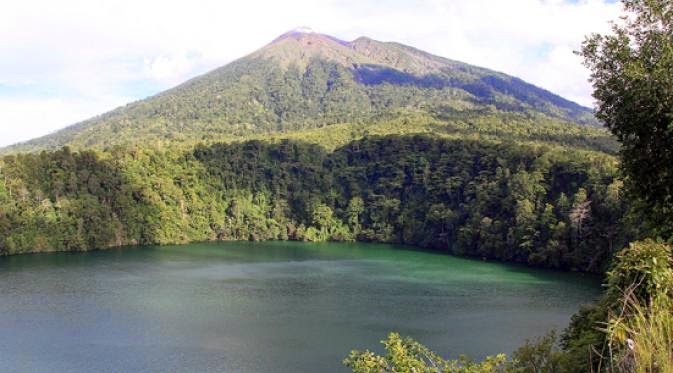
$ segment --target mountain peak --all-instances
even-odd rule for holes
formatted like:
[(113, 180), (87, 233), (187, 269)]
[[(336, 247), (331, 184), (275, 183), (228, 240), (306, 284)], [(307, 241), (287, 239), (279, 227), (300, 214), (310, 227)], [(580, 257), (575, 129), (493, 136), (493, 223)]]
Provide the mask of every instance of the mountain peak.
[(306, 35), (318, 35), (318, 33), (312, 29), (308, 27), (304, 26), (300, 26), (302, 27), (297, 27), (290, 30), (284, 33), (275, 39), (275, 41), (276, 41), (291, 37), (298, 37)]
[(289, 31), (291, 33), (301, 33), (308, 34), (315, 33), (315, 31), (309, 27), (304, 26), (300, 26)]
[(274, 44), (284, 40), (291, 39), (297, 40), (304, 39), (319, 39), (323, 38), (337, 41), (345, 43), (331, 36), (319, 33), (309, 27), (301, 26), (302, 27), (297, 27), (286, 32), (279, 36), (270, 43)]
[(275, 39), (265, 47), (252, 53), (249, 57), (259, 57), (277, 62), (282, 66), (287, 67), (291, 65), (302, 67), (306, 66), (311, 60), (318, 58), (334, 61), (346, 66), (350, 66), (354, 63), (372, 62), (367, 59), (350, 48), (350, 43), (331, 36), (317, 32), (307, 27), (300, 27), (291, 30), (281, 35)]

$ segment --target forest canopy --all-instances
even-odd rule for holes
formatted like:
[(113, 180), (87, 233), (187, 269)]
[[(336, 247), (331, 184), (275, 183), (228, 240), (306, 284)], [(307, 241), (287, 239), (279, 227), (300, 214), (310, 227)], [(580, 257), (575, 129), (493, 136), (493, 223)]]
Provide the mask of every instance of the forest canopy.
[(622, 219), (628, 207), (621, 197), (621, 182), (618, 178), (615, 158), (598, 152), (564, 150), (554, 147), (468, 140), (439, 139), (424, 135), (367, 137), (330, 151), (319, 145), (294, 140), (262, 141), (197, 146), (189, 151), (170, 149), (116, 148), (107, 152), (65, 150), (7, 156), (2, 161), (0, 192), (0, 252), (5, 254), (59, 250), (87, 250), (130, 244), (162, 244), (206, 240), (354, 240), (401, 243), (440, 250), (454, 254), (524, 263), (536, 266), (598, 272), (604, 269), (614, 250), (626, 242), (629, 232)]

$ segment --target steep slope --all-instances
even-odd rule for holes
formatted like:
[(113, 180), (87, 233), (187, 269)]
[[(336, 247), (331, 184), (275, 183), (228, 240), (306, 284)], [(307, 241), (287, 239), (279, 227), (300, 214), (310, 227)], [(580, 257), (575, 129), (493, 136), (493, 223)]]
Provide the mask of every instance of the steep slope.
[(530, 118), (544, 118), (579, 124), (596, 124), (590, 110), (511, 76), (440, 57), (397, 43), (381, 42), (363, 37), (347, 42), (325, 35), (303, 30), (295, 30), (282, 35), (260, 50), (220, 68), (150, 98), (126, 105), (95, 118), (82, 122), (50, 135), (8, 148), (3, 151), (29, 151), (58, 148), (65, 145), (77, 147), (101, 147), (150, 141), (210, 141), (227, 137), (302, 130), (340, 123), (361, 123), (394, 118), (401, 113), (427, 113), (448, 120), (473, 115), (513, 112), (521, 113)]

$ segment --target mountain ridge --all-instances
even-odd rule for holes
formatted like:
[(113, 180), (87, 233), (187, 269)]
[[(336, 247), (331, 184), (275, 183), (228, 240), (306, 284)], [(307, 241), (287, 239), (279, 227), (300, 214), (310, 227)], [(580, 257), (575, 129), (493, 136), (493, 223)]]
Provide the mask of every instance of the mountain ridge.
[(239, 59), (150, 97), (130, 103), (87, 120), (74, 124), (52, 134), (1, 149), (3, 153), (52, 149), (68, 145), (80, 148), (115, 146), (153, 140), (172, 141), (207, 141), (227, 136), (243, 136), (253, 134), (298, 131), (346, 122), (360, 123), (374, 121), (401, 111), (423, 112), (437, 114), (449, 119), (473, 112), (520, 112), (532, 117), (542, 116), (571, 124), (597, 124), (591, 110), (520, 79), (502, 73), (437, 56), (413, 47), (394, 42), (382, 42), (363, 36), (350, 41), (303, 29), (295, 29), (280, 35), (265, 46)]

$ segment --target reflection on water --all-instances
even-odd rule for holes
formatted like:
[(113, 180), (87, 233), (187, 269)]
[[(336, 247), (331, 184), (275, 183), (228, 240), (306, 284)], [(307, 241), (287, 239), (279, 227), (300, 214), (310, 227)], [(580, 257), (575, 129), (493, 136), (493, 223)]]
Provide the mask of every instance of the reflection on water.
[(499, 352), (510, 352), (525, 339), (545, 333), (549, 328), (563, 328), (580, 305), (596, 298), (601, 288), (595, 277), (470, 260), (376, 244), (314, 244), (290, 242), (246, 243), (210, 243), (160, 247), (142, 247), (98, 252), (15, 256), (0, 260), (0, 371), (80, 371), (84, 372), (153, 371), (344, 371), (339, 362), (354, 348), (375, 348), (390, 330), (414, 337), (442, 355), (453, 356), (463, 353), (478, 357)]

